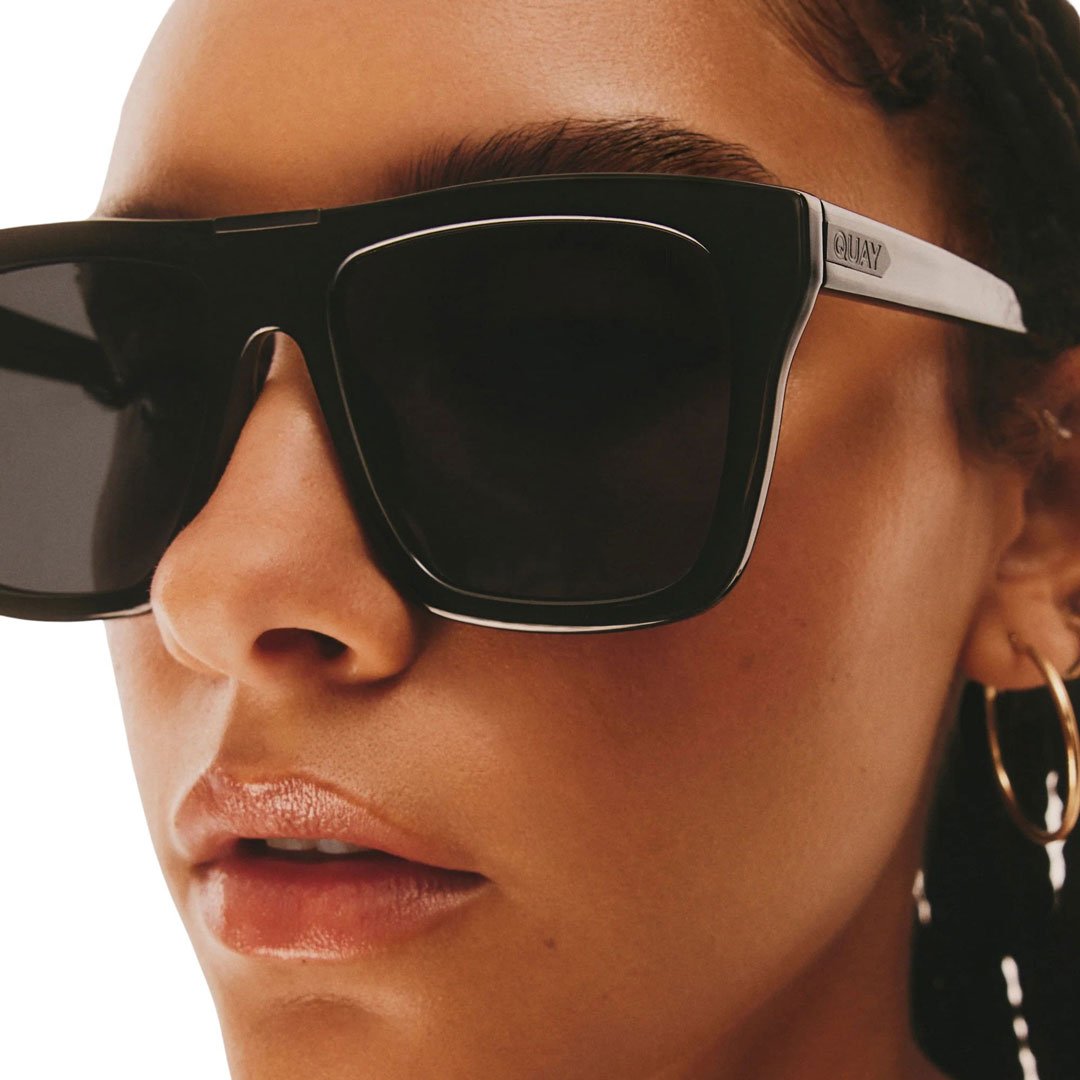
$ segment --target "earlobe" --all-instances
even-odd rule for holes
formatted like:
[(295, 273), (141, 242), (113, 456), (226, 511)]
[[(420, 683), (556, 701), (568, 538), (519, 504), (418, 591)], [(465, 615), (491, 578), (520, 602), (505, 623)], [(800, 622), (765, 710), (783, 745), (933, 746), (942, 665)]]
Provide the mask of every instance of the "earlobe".
[(999, 557), (994, 578), (975, 613), (960, 656), (960, 670), (972, 681), (1004, 690), (1028, 689), (1041, 685), (1043, 677), (1023, 646), (1032, 645), (1068, 679), (1080, 674), (1080, 497), (1080, 434), (1060, 422), (1061, 411), (1038, 410), (1051, 441), (1043, 462), (1033, 470), (1023, 494), (1023, 519), (1021, 528)]
[(1018, 690), (1042, 686), (1042, 675), (1025, 651), (1013, 642), (1032, 644), (1068, 679), (1080, 673), (1080, 620), (1062, 598), (1053, 575), (1033, 571), (1024, 577), (999, 578), (993, 590), (986, 595), (972, 622), (960, 656), (959, 669), (970, 680), (1002, 690)]

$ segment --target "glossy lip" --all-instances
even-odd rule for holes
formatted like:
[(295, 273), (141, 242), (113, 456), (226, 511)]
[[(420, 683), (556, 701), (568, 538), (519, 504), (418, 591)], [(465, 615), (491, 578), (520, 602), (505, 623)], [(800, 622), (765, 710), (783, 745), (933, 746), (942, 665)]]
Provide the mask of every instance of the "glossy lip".
[(202, 774), (180, 805), (173, 822), (177, 846), (184, 858), (197, 868), (237, 854), (241, 838), (261, 838), (284, 837), (341, 840), (363, 848), (379, 850), (408, 861), (444, 869), (478, 873), (471, 867), (463, 865), (457, 853), (436, 846), (389, 822), (369, 806), (346, 796), (327, 784), (297, 773), (258, 781), (242, 781), (221, 769), (213, 768)]
[[(423, 931), (483, 892), (488, 878), (463, 866), (459, 858), (390, 823), (368, 806), (308, 777), (295, 774), (246, 783), (215, 767), (202, 775), (180, 805), (173, 824), (179, 848), (192, 865), (190, 901), (208, 932), (233, 953), (291, 960), (349, 960)], [(267, 851), (244, 841), (275, 837), (341, 840), (369, 850), (367, 854), (308, 858)]]

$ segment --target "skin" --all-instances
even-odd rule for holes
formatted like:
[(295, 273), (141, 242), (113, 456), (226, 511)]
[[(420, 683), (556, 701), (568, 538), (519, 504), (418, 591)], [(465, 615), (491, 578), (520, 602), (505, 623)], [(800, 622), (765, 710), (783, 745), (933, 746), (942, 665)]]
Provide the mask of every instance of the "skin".
[[(1018, 466), (978, 458), (960, 443), (950, 405), (941, 320), (822, 296), (792, 366), (773, 480), (752, 559), (737, 587), (711, 611), (672, 626), (598, 636), (520, 634), (447, 622), (404, 601), (374, 565), (355, 522), (299, 347), (282, 334), (268, 380), (213, 498), (168, 549), (154, 576), (151, 613), (106, 624), (133, 760), (157, 856), (215, 998), (234, 1077), (655, 1078), (918, 1078), (938, 1075), (916, 1050), (906, 1022), (910, 899), (936, 745), (966, 678), (1010, 688), (1041, 685), (1039, 673), (1007, 644), (1007, 628), (1031, 640), (1062, 670), (1074, 663), (1078, 644), (1058, 608), (1080, 585), (1075, 462), (1064, 457), (1059, 486), (1047, 492)], [(781, 180), (939, 243), (946, 236), (941, 177), (904, 121), (884, 119), (859, 95), (825, 82), (753, 5), (631, 0), (322, 0), (297, 7), (285, 0), (179, 0), (151, 44), (126, 104), (103, 198), (163, 197), (202, 217), (341, 204), (374, 197), (381, 168), (404, 151), (539, 119), (653, 114), (749, 146)], [(211, 764), (250, 779), (300, 768), (381, 804), (397, 822), (452, 846), (493, 883), (484, 898), (431, 932), (348, 963), (251, 959), (223, 949), (189, 903), (191, 876), (170, 832), (177, 804)], [(1047, 400), (1069, 404), (1072, 356), (1063, 358)], [(334, 657), (316, 648), (316, 631), (343, 644)]]

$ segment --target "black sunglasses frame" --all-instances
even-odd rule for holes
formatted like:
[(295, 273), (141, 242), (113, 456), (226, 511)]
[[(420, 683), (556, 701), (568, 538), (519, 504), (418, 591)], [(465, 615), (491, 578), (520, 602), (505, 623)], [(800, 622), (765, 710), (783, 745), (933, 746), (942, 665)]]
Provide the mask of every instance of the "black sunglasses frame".
[[(217, 379), (210, 388), (205, 433), (176, 534), (200, 511), (220, 478), (253, 400), (251, 383), (259, 349), (276, 330), (290, 334), (303, 353), (361, 528), (381, 569), (402, 595), (444, 617), (498, 628), (558, 632), (597, 632), (637, 628), (684, 619), (710, 608), (734, 586), (747, 565), (764, 506), (779, 434), (785, 383), (801, 335), (822, 287), (863, 299), (1023, 333), (1017, 298), (1003, 281), (941, 249), (795, 189), (730, 180), (663, 174), (601, 173), (484, 181), (350, 206), (210, 219), (93, 219), (0, 230), (0, 272), (62, 262), (120, 259), (187, 270), (205, 284), (210, 298), (206, 360)], [(342, 376), (343, 315), (334, 285), (343, 266), (371, 251), (430, 232), (544, 218), (623, 221), (671, 230), (704, 246), (717, 265), (743, 317), (732, 375), (729, 429), (716, 507), (700, 557), (681, 579), (645, 595), (587, 602), (543, 601), (470, 593), (439, 579), (420, 562), (393, 524), (385, 503), (393, 491), (377, 491), (365, 460), (360, 407), (349, 399)], [(129, 616), (148, 611), (151, 575), (132, 588), (98, 595), (37, 593), (0, 587), (0, 614), (39, 620), (72, 620)]]

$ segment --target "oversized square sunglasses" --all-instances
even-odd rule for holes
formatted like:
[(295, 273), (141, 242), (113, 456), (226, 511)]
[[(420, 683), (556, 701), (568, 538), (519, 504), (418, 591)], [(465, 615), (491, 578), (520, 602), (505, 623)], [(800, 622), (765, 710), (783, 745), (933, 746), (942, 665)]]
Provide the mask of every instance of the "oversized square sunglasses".
[(207, 502), (257, 396), (276, 329), (295, 338), (308, 367), (358, 518), (381, 570), (402, 594), (442, 616), (493, 627), (566, 632), (626, 629), (672, 621), (704, 611), (731, 589), (748, 563), (764, 504), (778, 438), (785, 382), (799, 338), (821, 290), (1023, 334), (1019, 303), (1010, 285), (944, 249), (801, 191), (767, 184), (675, 175), (601, 173), (483, 181), (345, 207), (210, 219), (93, 219), (0, 230), (0, 614), (50, 621), (113, 617), (148, 611), (150, 579), (169, 543)]

